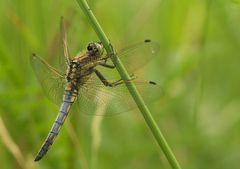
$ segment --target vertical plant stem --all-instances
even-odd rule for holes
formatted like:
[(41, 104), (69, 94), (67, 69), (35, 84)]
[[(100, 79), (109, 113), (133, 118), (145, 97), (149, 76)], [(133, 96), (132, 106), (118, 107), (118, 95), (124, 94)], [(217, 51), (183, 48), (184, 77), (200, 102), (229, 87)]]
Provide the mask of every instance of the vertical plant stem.
[[(157, 142), (161, 148), (170, 164), (173, 169), (181, 169), (180, 165), (179, 164), (167, 143), (163, 135), (158, 127), (149, 110), (145, 104), (142, 98), (137, 90), (135, 85), (131, 82), (127, 84), (126, 85), (129, 91), (137, 105), (143, 116), (147, 124), (155, 138)], [(87, 3), (86, 0), (77, 0), (78, 3), (82, 10), (87, 17), (89, 21), (99, 38), (103, 44), (108, 54), (113, 54), (114, 52), (110, 42), (105, 34), (90, 8)], [(115, 53), (111, 58), (119, 73), (122, 79), (129, 80), (130, 78), (125, 68)]]

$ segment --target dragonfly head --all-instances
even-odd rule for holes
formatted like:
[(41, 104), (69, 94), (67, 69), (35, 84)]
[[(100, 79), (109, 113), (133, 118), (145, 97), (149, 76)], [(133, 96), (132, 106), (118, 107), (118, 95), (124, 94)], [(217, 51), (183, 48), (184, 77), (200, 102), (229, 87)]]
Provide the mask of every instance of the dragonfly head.
[(87, 47), (87, 51), (90, 56), (96, 56), (100, 57), (103, 53), (104, 49), (102, 43), (100, 42), (92, 42), (90, 43), (89, 43)]

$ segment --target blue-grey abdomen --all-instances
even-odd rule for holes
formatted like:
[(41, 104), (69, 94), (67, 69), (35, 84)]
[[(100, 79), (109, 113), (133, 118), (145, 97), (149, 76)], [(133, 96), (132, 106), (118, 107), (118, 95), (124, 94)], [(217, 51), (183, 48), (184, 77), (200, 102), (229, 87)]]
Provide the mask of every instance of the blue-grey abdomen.
[(72, 104), (75, 100), (76, 99), (76, 95), (68, 91), (66, 91), (63, 97), (63, 102), (61, 106), (57, 117), (45, 141), (37, 155), (35, 159), (35, 161), (39, 161), (47, 152), (50, 148), (58, 134), (69, 112), (70, 108)]

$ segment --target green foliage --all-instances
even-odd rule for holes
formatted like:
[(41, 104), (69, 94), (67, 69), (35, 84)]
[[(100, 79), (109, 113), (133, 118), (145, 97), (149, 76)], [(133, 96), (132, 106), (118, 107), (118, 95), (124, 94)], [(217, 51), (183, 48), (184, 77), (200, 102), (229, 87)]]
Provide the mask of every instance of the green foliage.
[[(182, 167), (186, 168), (239, 169), (239, 143), (240, 139), (239, 132), (240, 125), (239, 120), (240, 101), (239, 78), (240, 71), (239, 67), (240, 27), (240, 7), (238, 1), (214, 1), (210, 0), (202, 1), (190, 1), (184, 0), (180, 2), (175, 0), (167, 1), (152, 0), (148, 1), (138, 0), (127, 1), (91, 0), (89, 4), (112, 43), (117, 49), (148, 38), (159, 42), (161, 46), (161, 53), (144, 69), (148, 71), (146, 77), (160, 82), (164, 92), (163, 96), (150, 106), (154, 117), (167, 139)], [(171, 168), (158, 147), (139, 113), (135, 111), (108, 118), (85, 116), (74, 110), (70, 115), (70, 121), (65, 124), (54, 145), (45, 158), (37, 164), (32, 161), (52, 124), (59, 108), (47, 100), (30, 67), (29, 57), (33, 51), (49, 61), (54, 61), (59, 54), (58, 34), (60, 16), (64, 16), (68, 21), (69, 25), (68, 38), (71, 55), (75, 55), (78, 51), (84, 49), (87, 43), (94, 40), (99, 40), (75, 1), (46, 1), (14, 0), (10, 1), (2, 0), (0, 7), (0, 80), (0, 158), (1, 168), (95, 168), (103, 169), (114, 168), (137, 168), (141, 169), (150, 168)], [(99, 131), (94, 134), (93, 129), (97, 124)], [(98, 145), (95, 139), (100, 139)]]

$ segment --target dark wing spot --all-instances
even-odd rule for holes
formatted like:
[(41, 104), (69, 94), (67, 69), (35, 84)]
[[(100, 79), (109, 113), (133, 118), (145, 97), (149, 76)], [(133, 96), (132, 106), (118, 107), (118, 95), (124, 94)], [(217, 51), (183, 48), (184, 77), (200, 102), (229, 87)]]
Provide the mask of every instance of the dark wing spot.
[(152, 81), (149, 81), (149, 84), (156, 85), (157, 85), (157, 83)]
[(148, 43), (152, 41), (149, 39), (144, 40), (145, 43)]

